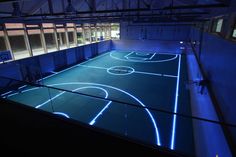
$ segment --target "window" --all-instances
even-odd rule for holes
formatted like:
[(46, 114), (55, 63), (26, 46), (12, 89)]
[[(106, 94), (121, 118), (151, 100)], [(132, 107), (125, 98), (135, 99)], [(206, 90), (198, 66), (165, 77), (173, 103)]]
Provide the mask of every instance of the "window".
[(74, 28), (67, 28), (68, 36), (69, 43), (70, 47), (72, 47), (76, 46), (75, 40), (73, 39), (75, 39), (74, 36), (74, 30), (75, 32)]
[(46, 46), (48, 52), (52, 52), (57, 50), (56, 46), (56, 42), (54, 33), (54, 29), (44, 29), (44, 35)]
[(114, 39), (120, 39), (120, 27), (119, 23), (112, 23), (111, 26), (111, 38)]
[(59, 46), (61, 50), (64, 49), (68, 48), (67, 47), (67, 43), (66, 39), (65, 28), (57, 28), (57, 39)]
[(232, 38), (236, 39), (236, 23), (232, 33)]
[(8, 31), (9, 40), (15, 59), (19, 59), (29, 57), (30, 55), (28, 50), (27, 49), (25, 41), (24, 32), (23, 30), (12, 30)]
[(54, 28), (54, 24), (52, 23), (44, 23), (42, 24), (44, 35), (45, 40), (47, 51), (48, 52), (50, 52), (57, 51), (56, 40), (56, 38)]
[(89, 44), (90, 42), (91, 35), (91, 31), (89, 26), (84, 26), (84, 36), (85, 44)]
[(81, 27), (77, 27), (76, 31), (77, 29), (77, 41), (78, 45), (82, 45), (84, 42), (83, 36), (83, 32)]
[(41, 35), (40, 29), (31, 29), (33, 30), (28, 30), (28, 36), (30, 45), (32, 50), (33, 56), (39, 55), (44, 53), (44, 49), (43, 49), (41, 40), (41, 36), (40, 33)]
[(223, 18), (217, 18), (219, 19), (215, 19), (213, 23), (212, 32), (219, 33), (221, 33), (223, 22)]
[(219, 19), (217, 20), (216, 31), (218, 33), (220, 33), (222, 28), (223, 23), (223, 19)]
[(92, 42), (96, 42), (97, 41), (96, 38), (97, 38), (96, 35), (97, 37), (96, 31), (96, 27), (91, 27), (91, 40)]

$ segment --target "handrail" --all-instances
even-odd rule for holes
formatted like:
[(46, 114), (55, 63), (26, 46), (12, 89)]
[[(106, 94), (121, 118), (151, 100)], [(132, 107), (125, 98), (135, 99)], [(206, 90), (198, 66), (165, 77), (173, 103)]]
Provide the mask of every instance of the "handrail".
[(160, 112), (172, 115), (176, 115), (182, 117), (192, 119), (199, 120), (203, 121), (217, 124), (229, 127), (235, 127), (236, 129), (236, 124), (227, 123), (220, 121), (212, 120), (195, 116), (192, 116), (180, 113), (176, 113), (171, 111), (149, 107), (139, 105), (127, 102), (122, 101), (109, 98), (106, 98), (98, 96), (87, 94), (79, 92), (72, 91), (65, 89), (58, 88), (56, 87), (39, 84), (37, 84), (20, 80), (15, 79), (6, 77), (4, 76), (0, 76), (0, 78), (14, 80), (12, 81), (17, 81), (25, 84), (37, 87), (42, 87), (57, 90), (63, 91), (75, 94), (77, 94), (89, 97), (95, 98), (97, 99), (110, 101), (115, 102), (119, 104), (125, 104), (131, 106), (140, 108), (144, 109), (148, 109), (153, 111)]

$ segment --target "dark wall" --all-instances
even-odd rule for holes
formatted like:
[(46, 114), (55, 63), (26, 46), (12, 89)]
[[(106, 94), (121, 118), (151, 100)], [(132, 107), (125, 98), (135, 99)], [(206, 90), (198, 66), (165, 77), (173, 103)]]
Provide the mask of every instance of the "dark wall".
[(0, 76), (3, 76), (11, 78), (16, 79), (27, 81), (34, 79), (34, 80), (50, 74), (54, 71), (59, 71), (66, 68), (79, 63), (86, 59), (87, 58), (93, 57), (101, 53), (103, 53), (110, 50), (110, 42), (112, 41), (108, 40), (110, 41), (105, 41), (77, 47), (72, 48), (58, 51), (41, 55), (14, 61), (2, 64), (0, 64)]
[(133, 24), (125, 23), (121, 23), (120, 28), (121, 39), (134, 40), (156, 40), (175, 41), (183, 40), (185, 41), (189, 40), (190, 30), (191, 26), (190, 25), (176, 24), (139, 24), (131, 23)]
[[(197, 44), (196, 48), (199, 60), (207, 77), (210, 81), (210, 84), (214, 92), (215, 97), (220, 105), (220, 109), (226, 122), (236, 124), (235, 104), (236, 100), (236, 80), (235, 82), (236, 74), (236, 43), (228, 40), (226, 40), (217, 35), (214, 35), (204, 32), (202, 38), (203, 39), (201, 43), (203, 45)], [(198, 40), (200, 36), (200, 30), (193, 28), (191, 34), (193, 40)], [(236, 129), (231, 128), (234, 138), (236, 144)], [(199, 54), (200, 51), (199, 46), (201, 46), (201, 53)]]

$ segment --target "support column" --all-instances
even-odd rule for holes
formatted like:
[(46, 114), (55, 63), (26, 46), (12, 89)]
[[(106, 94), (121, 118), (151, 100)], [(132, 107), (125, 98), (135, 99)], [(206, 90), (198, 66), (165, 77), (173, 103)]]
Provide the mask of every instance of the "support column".
[(91, 35), (92, 33), (91, 29), (91, 25), (89, 23), (89, 42), (92, 43)]
[(30, 43), (29, 44), (28, 31), (27, 32), (26, 28), (25, 24), (23, 24), (24, 34), (24, 38), (27, 50), (29, 51), (30, 56), (33, 56), (33, 53)]
[(109, 22), (108, 30), (109, 36), (109, 41), (111, 38), (111, 24)]
[(69, 48), (70, 46), (68, 35), (68, 31), (67, 27), (63, 27), (65, 28), (65, 32), (66, 42), (66, 47)]
[(15, 60), (15, 58), (11, 47), (8, 35), (5, 25), (4, 23), (3, 28), (4, 38), (7, 49), (10, 50), (11, 55), (13, 60)]
[(40, 25), (40, 38), (42, 45), (43, 48), (45, 53), (49, 52), (47, 50), (45, 39), (43, 28), (41, 23)]
[(77, 31), (75, 23), (73, 29), (74, 27), (74, 34), (73, 32), (74, 36), (74, 41), (76, 48), (78, 46), (77, 35)]
[(97, 24), (95, 24), (95, 42), (97, 42)]
[(53, 26), (54, 32), (54, 37), (56, 44), (57, 51), (58, 50), (60, 50), (60, 47), (58, 41), (57, 32), (55, 24), (53, 24), (54, 28)]
[(82, 31), (83, 44), (85, 44), (85, 37), (84, 24), (81, 25)]

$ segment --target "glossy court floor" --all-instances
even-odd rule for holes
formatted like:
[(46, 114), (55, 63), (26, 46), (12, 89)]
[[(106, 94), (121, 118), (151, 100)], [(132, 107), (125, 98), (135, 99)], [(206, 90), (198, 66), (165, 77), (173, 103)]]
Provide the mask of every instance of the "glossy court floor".
[(186, 58), (184, 54), (167, 54), (159, 52), (154, 53), (137, 51), (116, 51), (114, 50), (97, 56), (86, 61), (64, 70), (53, 74), (40, 80), (40, 83), (49, 87), (37, 87), (26, 85), (20, 88), (17, 92), (13, 92), (5, 98), (18, 102), (40, 109), (45, 110), (66, 118), (71, 118), (87, 124), (107, 130), (135, 140), (156, 146), (163, 146), (190, 155), (194, 155), (194, 147), (192, 123), (191, 119), (185, 119), (172, 114), (160, 112), (160, 110), (191, 115), (190, 102), (188, 89), (184, 86), (187, 79)]

